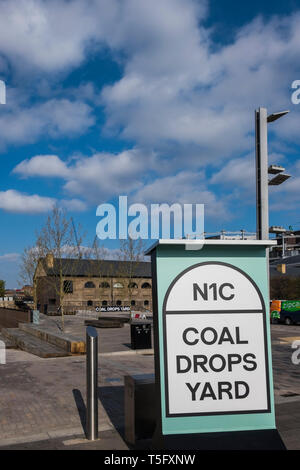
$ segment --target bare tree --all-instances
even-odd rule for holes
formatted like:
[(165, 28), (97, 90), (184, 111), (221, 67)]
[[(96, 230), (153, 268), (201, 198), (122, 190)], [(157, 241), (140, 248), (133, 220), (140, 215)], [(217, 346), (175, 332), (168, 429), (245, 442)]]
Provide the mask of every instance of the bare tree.
[(120, 245), (120, 252), (119, 256), (120, 264), (119, 270), (120, 272), (120, 276), (126, 278), (126, 290), (128, 294), (129, 304), (131, 306), (132, 296), (132, 292), (135, 287), (133, 280), (136, 276), (137, 269), (141, 262), (144, 261), (145, 243), (142, 239), (132, 239), (129, 235), (129, 239), (121, 240)]
[[(100, 281), (103, 275), (103, 262), (105, 255), (105, 250), (103, 246), (98, 243), (97, 237), (95, 237), (93, 244), (90, 248), (86, 249), (84, 253), (84, 258), (90, 261), (88, 268), (85, 273), (87, 277), (96, 278)], [(96, 286), (98, 297), (99, 295), (99, 303), (101, 296), (102, 290), (101, 281), (98, 286)]]
[(51, 285), (54, 290), (59, 301), (59, 309), (61, 316), (61, 323), (62, 329), (64, 332), (64, 301), (65, 297), (69, 292), (68, 283), (65, 279), (65, 272), (71, 273), (76, 271), (76, 264), (73, 259), (78, 260), (82, 257), (78, 248), (83, 242), (78, 230), (75, 238), (74, 225), (72, 219), (68, 218), (65, 210), (55, 206), (46, 221), (40, 232), (37, 236), (37, 242), (38, 252), (44, 256), (50, 255), (54, 257), (54, 261), (53, 266), (48, 267), (49, 276), (45, 276), (45, 281)]
[(19, 273), (19, 278), (21, 283), (26, 284), (33, 286), (33, 294), (34, 308), (37, 309), (37, 289), (35, 277), (35, 273), (37, 265), (39, 259), (42, 255), (41, 251), (38, 246), (31, 247), (25, 247), (23, 252), (21, 256), (21, 260), (19, 268), (20, 268)]

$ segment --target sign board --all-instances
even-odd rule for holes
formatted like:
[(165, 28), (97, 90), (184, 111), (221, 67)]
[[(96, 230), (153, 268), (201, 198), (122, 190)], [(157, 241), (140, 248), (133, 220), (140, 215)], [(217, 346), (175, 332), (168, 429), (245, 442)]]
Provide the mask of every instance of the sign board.
[(270, 330), (270, 321), (265, 307), (269, 306), (268, 275), (266, 249), (274, 241), (248, 240), (159, 240), (156, 245), (148, 250), (152, 258), (153, 284), (153, 310), (156, 379), (159, 408), (157, 436), (162, 436), (162, 443), (168, 435), (168, 442), (177, 435), (179, 443), (184, 435), (196, 436), (217, 433), (270, 431), (277, 435), (275, 419)]
[(100, 306), (102, 307), (97, 307), (95, 308), (96, 312), (130, 312), (131, 309), (130, 306)]
[(262, 295), (253, 280), (243, 271), (232, 265), (220, 262), (204, 262), (190, 267), (182, 272), (173, 280), (166, 294), (164, 305), (164, 325), (166, 417), (220, 414), (270, 412), (270, 405), (268, 362), (266, 347), (265, 308)]

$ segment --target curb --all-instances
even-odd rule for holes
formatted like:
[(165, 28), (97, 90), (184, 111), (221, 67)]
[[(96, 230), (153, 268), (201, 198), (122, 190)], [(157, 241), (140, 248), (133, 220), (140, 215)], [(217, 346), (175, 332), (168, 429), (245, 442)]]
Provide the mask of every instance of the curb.
[[(50, 431), (34, 435), (19, 437), (3, 439), (0, 440), (0, 448), (2, 447), (9, 446), (17, 444), (22, 444), (41, 441), (49, 440), (57, 438), (61, 438), (73, 436), (82, 436), (82, 441), (90, 442), (84, 438), (84, 432), (82, 427), (76, 427), (74, 428), (68, 428)], [(99, 432), (114, 430), (113, 426), (107, 423), (103, 423), (105, 424), (99, 426)]]

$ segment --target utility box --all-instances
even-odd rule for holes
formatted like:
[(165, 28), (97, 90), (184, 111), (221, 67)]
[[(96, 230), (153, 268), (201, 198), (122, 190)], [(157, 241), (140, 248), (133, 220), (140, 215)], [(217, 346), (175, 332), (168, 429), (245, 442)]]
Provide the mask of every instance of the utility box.
[(276, 428), (275, 420), (269, 309), (269, 270), (267, 248), (277, 243), (270, 240), (212, 240), (160, 240), (145, 254), (151, 254), (152, 278), (156, 398), (158, 402), (157, 428), (153, 445), (158, 449), (242, 450), (243, 449), (262, 450), (283, 449), (284, 445)]
[(141, 322), (135, 322), (131, 323), (131, 348), (135, 350), (140, 349), (151, 349), (152, 345), (151, 336), (151, 323)]
[(154, 374), (137, 374), (139, 375), (125, 376), (124, 379), (124, 387), (125, 395), (124, 399), (125, 413), (125, 440), (130, 444), (134, 445), (138, 439), (145, 439), (152, 438), (155, 428), (156, 423), (155, 419), (156, 415), (155, 408), (155, 389)]

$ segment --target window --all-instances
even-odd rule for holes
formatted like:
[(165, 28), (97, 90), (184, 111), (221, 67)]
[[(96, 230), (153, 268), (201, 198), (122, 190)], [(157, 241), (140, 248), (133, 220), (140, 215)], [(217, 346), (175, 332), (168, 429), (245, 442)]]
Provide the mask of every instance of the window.
[(50, 298), (48, 302), (49, 304), (50, 305), (55, 305), (56, 303), (56, 299), (55, 298), (51, 298), (51, 300)]
[(131, 306), (135, 306), (136, 304), (135, 300), (131, 300)]
[(147, 300), (144, 301), (144, 306), (148, 306), (149, 305), (149, 301)]
[(129, 282), (128, 288), (134, 289), (138, 288), (138, 286), (135, 282), (131, 282), (130, 284)]
[(110, 284), (109, 283), (104, 281), (105, 282), (100, 283), (99, 287), (104, 288), (110, 288)]
[(144, 283), (143, 283), (141, 287), (144, 289), (148, 289), (152, 287), (151, 286), (150, 283), (146, 282)]
[(70, 280), (65, 280), (63, 284), (63, 287), (64, 293), (73, 293), (73, 282)]
[(117, 282), (112, 286), (115, 288), (124, 288), (124, 285), (122, 283), (118, 282)]
[(93, 301), (92, 300), (88, 300), (87, 302), (87, 306), (93, 306)]
[(93, 282), (89, 281), (90, 282), (86, 282), (84, 287), (87, 288), (95, 288), (95, 284)]
[(117, 300), (116, 303), (117, 306), (121, 306), (122, 305), (122, 301), (121, 300)]
[(102, 306), (107, 306), (107, 301), (105, 300), (102, 301)]

